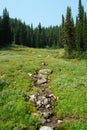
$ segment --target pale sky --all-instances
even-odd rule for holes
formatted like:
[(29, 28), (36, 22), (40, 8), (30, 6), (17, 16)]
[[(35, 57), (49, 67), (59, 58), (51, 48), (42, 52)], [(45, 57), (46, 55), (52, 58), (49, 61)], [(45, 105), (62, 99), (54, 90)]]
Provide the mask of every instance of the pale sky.
[[(64, 14), (64, 15), (66, 14), (66, 10), (67, 6), (70, 6), (72, 9), (72, 14), (75, 19), (76, 14), (77, 16), (78, 10), (78, 0), (0, 0), (0, 15), (2, 15), (3, 9), (6, 8), (9, 12), (9, 14), (11, 18), (15, 18), (15, 17), (22, 20), (22, 22), (24, 22), (24, 20), (27, 25), (28, 25), (32, 23), (33, 23), (34, 27), (36, 27), (40, 21), (42, 25), (43, 26), (47, 27), (51, 25), (53, 26), (56, 25), (60, 25), (61, 23), (61, 15)], [(87, 0), (82, 0), (82, 5), (83, 3), (86, 13), (87, 11)]]

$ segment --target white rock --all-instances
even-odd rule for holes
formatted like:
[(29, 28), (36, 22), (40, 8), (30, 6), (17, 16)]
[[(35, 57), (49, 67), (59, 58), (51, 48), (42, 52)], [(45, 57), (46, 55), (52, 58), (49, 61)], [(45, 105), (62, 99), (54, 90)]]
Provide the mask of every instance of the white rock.
[(48, 104), (48, 99), (46, 97), (43, 101), (43, 104), (46, 105)]
[(34, 102), (36, 101), (36, 96), (35, 95), (31, 95), (29, 101)]
[(47, 79), (43, 78), (44, 79), (39, 79), (37, 80), (37, 84), (40, 85), (46, 83), (47, 83)]
[(55, 98), (54, 94), (51, 94), (48, 96), (54, 100), (56, 100), (56, 96)]
[(59, 125), (60, 124), (64, 121), (62, 120), (59, 120), (57, 121)]
[(49, 119), (46, 120), (48, 123), (52, 121)]
[(46, 126), (42, 126), (39, 130), (54, 130), (50, 127)]
[(42, 95), (42, 99), (45, 99), (47, 97), (43, 96)]
[(48, 118), (50, 116), (49, 112), (43, 112), (42, 114), (44, 118)]
[(34, 76), (30, 73), (28, 73), (28, 76), (30, 77)]
[(49, 97), (54, 97), (54, 94), (50, 94)]
[(50, 108), (51, 106), (52, 105), (48, 104), (46, 105), (46, 109)]
[(48, 69), (43, 69), (39, 70), (39, 73), (42, 74), (51, 74), (52, 72), (52, 70)]
[(39, 99), (36, 103), (38, 107), (41, 107), (42, 103), (41, 99), (40, 101)]

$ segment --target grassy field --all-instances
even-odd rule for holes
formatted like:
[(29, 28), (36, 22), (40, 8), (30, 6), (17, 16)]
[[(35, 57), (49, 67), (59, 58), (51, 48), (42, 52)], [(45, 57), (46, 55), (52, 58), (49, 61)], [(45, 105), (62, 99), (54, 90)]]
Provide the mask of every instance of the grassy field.
[(36, 73), (41, 67), (42, 69), (42, 62), (47, 62), (48, 66), (45, 67), (53, 70), (53, 74), (51, 76), (51, 80), (49, 84), (50, 88), (58, 99), (57, 104), (56, 102), (54, 111), (57, 119), (63, 119), (63, 121), (62, 125), (60, 125), (58, 129), (64, 130), (87, 130), (87, 62), (86, 60), (70, 59), (66, 59), (62, 58), (64, 52), (65, 51), (56, 49), (57, 50), (49, 49), (37, 49), (22, 47), (14, 46), (16, 47), (12, 47), (5, 50), (0, 50), (0, 130), (36, 130), (37, 127), (41, 124), (40, 117), (33, 115), (33, 112), (37, 111), (36, 110), (34, 104), (26, 101), (25, 99), (26, 95), (29, 95), (33, 91), (37, 92), (36, 88), (31, 91), (32, 85), (33, 87), (33, 82), (31, 78), (28, 75), (28, 73)]

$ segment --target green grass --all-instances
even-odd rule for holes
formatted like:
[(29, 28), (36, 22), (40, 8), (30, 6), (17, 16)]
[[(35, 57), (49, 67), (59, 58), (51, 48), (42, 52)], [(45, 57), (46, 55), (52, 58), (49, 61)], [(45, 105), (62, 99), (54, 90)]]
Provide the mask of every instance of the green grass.
[[(56, 49), (57, 50), (49, 49), (36, 49), (24, 47), (15, 46), (10, 48), (1, 50), (0, 53), (0, 130), (25, 130), (23, 129), (32, 130), (36, 130), (37, 127), (41, 124), (39, 115), (38, 117), (34, 116), (33, 113), (36, 112), (35, 105), (29, 102), (25, 101), (25, 96), (32, 94), (31, 89), (33, 85), (32, 83), (32, 79), (28, 76), (28, 73), (33, 73), (37, 72), (41, 67), (42, 69), (42, 62), (46, 61), (49, 65), (45, 67), (53, 70), (53, 74), (51, 76), (51, 80), (49, 84), (53, 92), (58, 98), (54, 111), (57, 119), (61, 119), (62, 118), (64, 120), (62, 125), (60, 129), (63, 130), (63, 128), (65, 128), (71, 130), (86, 130), (87, 128), (87, 61), (85, 60), (71, 59), (73, 60), (63, 59), (62, 57), (65, 51)], [(36, 88), (33, 88), (34, 93), (38, 91)]]
[(75, 60), (70, 60), (58, 59), (57, 65), (55, 65), (55, 71), (52, 76), (53, 76), (52, 80), (50, 84), (52, 87), (52, 89), (57, 97), (58, 97), (58, 101), (55, 108), (55, 113), (57, 117), (57, 118), (61, 119), (62, 118), (66, 124), (65, 126), (69, 126), (69, 130), (74, 130), (72, 129), (79, 130), (86, 130), (87, 128), (87, 79), (87, 61), (83, 60), (77, 61), (79, 60), (73, 59)]

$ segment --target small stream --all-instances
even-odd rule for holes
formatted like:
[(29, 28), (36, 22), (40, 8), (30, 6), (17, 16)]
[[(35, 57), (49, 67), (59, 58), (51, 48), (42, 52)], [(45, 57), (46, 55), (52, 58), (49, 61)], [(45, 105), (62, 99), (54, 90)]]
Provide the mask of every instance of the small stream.
[[(27, 74), (32, 78), (34, 78), (34, 87), (38, 87), (36, 88), (40, 89), (40, 92), (35, 95), (31, 95), (29, 98), (29, 101), (34, 102), (35, 102), (36, 107), (37, 111), (41, 114), (41, 118), (42, 124), (41, 128), (38, 130), (45, 130), (44, 127), (48, 127), (49, 129), (47, 130), (52, 130), (56, 129), (56, 128), (58, 125), (58, 121), (55, 116), (54, 111), (54, 109), (55, 105), (54, 105), (57, 99), (56, 98), (48, 86), (48, 84), (50, 81), (50, 76), (53, 72), (52, 70), (48, 69), (40, 69), (37, 74), (33, 75), (34, 74)], [(60, 120), (60, 123), (62, 123), (62, 120)]]

